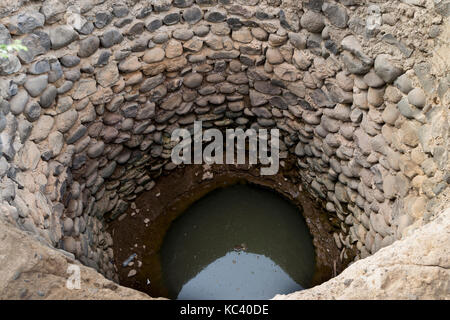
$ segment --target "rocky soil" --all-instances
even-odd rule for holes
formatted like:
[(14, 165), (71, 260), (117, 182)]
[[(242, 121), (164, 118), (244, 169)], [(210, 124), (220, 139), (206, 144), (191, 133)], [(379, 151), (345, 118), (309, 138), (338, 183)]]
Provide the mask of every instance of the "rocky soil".
[[(0, 276), (0, 295), (1, 299), (25, 300), (30, 299), (59, 299), (63, 300), (76, 299), (151, 299), (147, 295), (135, 290), (120, 286), (105, 278), (94, 269), (84, 266), (74, 259), (74, 256), (67, 252), (49, 247), (38, 240), (29, 233), (19, 230), (8, 223), (0, 219)], [(71, 274), (68, 269), (71, 264), (80, 267), (80, 289), (67, 289), (66, 284)]]

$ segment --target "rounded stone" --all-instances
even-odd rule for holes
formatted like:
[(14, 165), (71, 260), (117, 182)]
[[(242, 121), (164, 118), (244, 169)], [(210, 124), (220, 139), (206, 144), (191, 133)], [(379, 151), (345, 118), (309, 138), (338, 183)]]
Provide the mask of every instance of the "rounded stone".
[(425, 94), (423, 90), (419, 88), (415, 88), (409, 92), (408, 95), (408, 101), (413, 105), (419, 108), (423, 108), (424, 107), (426, 102), (426, 98)]
[(200, 86), (203, 80), (203, 76), (199, 73), (191, 73), (187, 75), (186, 75), (183, 80), (183, 84), (187, 87), (192, 89)]
[(183, 51), (183, 47), (181, 43), (180, 42), (173, 39), (171, 39), (168, 43), (165, 49), (165, 51), (166, 57), (170, 59), (178, 57), (182, 55)]
[(65, 218), (63, 223), (64, 231), (65, 234), (70, 234), (72, 232), (74, 224), (72, 219), (68, 217), (66, 218)]
[(58, 26), (53, 28), (49, 31), (49, 35), (52, 49), (56, 50), (66, 46), (80, 37), (78, 35), (77, 33), (71, 26), (67, 25), (61, 25), (63, 26)]
[(203, 16), (202, 10), (199, 7), (195, 6), (184, 10), (183, 15), (182, 14), (184, 21), (185, 21), (189, 24), (195, 24), (201, 20)]
[(145, 55), (143, 57), (143, 61), (150, 64), (153, 63), (159, 62), (163, 60), (165, 56), (165, 52), (162, 48), (158, 47), (156, 47), (146, 51)]
[(392, 57), (389, 55), (385, 54), (381, 54), (376, 57), (374, 65), (374, 69), (376, 74), (387, 83), (391, 83), (395, 80), (403, 73), (402, 69), (394, 65), (395, 64), (391, 61)]
[(76, 253), (76, 241), (71, 237), (65, 237), (63, 241), (63, 246), (64, 250), (65, 250), (74, 254)]
[(32, 102), (28, 104), (25, 109), (25, 115), (27, 119), (31, 122), (33, 122), (39, 119), (41, 112), (41, 107), (38, 103), (34, 102)]
[(74, 124), (78, 117), (78, 113), (74, 110), (72, 109), (70, 110), (65, 112), (61, 114), (56, 117), (56, 124), (58, 131), (62, 132), (63, 133), (67, 132)]
[(103, 33), (103, 34), (100, 39), (101, 45), (105, 48), (109, 48), (116, 44), (118, 44), (122, 42), (123, 41), (123, 37), (120, 31), (116, 29), (112, 29)]
[(403, 74), (403, 75), (399, 77), (395, 80), (394, 85), (401, 91), (406, 94), (408, 94), (413, 88), (412, 82), (406, 74)]
[(166, 25), (173, 25), (177, 24), (180, 20), (180, 14), (178, 12), (174, 12), (167, 15), (163, 18), (163, 23)]
[(186, 41), (191, 39), (194, 35), (193, 31), (188, 29), (177, 29), (172, 33), (172, 37), (177, 40)]
[(44, 74), (46, 75), (42, 75), (31, 78), (27, 78), (27, 79), (24, 84), (25, 88), (32, 97), (36, 97), (40, 95), (44, 90), (47, 86), (48, 82), (48, 75)]
[(49, 142), (49, 146), (53, 156), (55, 156), (59, 155), (64, 145), (64, 138), (63, 134), (58, 131), (51, 132), (48, 138)]
[(84, 58), (88, 57), (95, 53), (99, 47), (100, 43), (100, 41), (98, 37), (95, 36), (91, 36), (79, 42), (79, 46), (78, 55), (79, 57)]
[(223, 22), (225, 21), (227, 16), (225, 11), (221, 11), (212, 9), (205, 14), (205, 19), (206, 21), (214, 23)]
[(87, 152), (88, 156), (92, 158), (96, 158), (100, 156), (103, 152), (105, 147), (105, 143), (102, 141), (100, 141), (96, 143), (88, 148)]
[(303, 14), (300, 20), (301, 26), (307, 30), (313, 33), (320, 33), (325, 26), (324, 20), (324, 16), (321, 14), (317, 12), (309, 10), (304, 14)]
[(61, 64), (65, 67), (70, 68), (76, 66), (80, 63), (81, 59), (79, 57), (71, 55), (67, 55), (65, 56), (64, 56), (59, 59)]
[(56, 87), (53, 85), (49, 85), (43, 92), (40, 97), (40, 101), (39, 102), (41, 106), (41, 107), (46, 108), (50, 107), (53, 103), (54, 102), (58, 92), (57, 91)]
[(18, 115), (22, 113), (24, 110), (27, 103), (29, 99), (29, 96), (25, 90), (19, 90), (19, 92), (11, 99), (10, 104), (10, 110), (14, 115)]

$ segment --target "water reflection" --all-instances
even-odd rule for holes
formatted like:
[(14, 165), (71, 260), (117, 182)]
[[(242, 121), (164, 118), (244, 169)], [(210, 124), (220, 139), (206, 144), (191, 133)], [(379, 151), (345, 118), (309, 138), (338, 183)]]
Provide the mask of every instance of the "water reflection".
[[(173, 222), (165, 237), (160, 253), (163, 285), (166, 289), (170, 298), (189, 299), (265, 299), (273, 297), (277, 293), (289, 293), (309, 286), (314, 272), (314, 252), (312, 240), (302, 215), (295, 206), (275, 192), (250, 185), (235, 185), (222, 189), (215, 190), (194, 204), (183, 214)], [(246, 250), (240, 252), (234, 250)]]
[(199, 273), (185, 284), (178, 295), (177, 299), (183, 300), (196, 299), (235, 299), (239, 300), (258, 299), (269, 299), (281, 292), (291, 292), (303, 289), (300, 285), (295, 282), (284, 270), (269, 258), (263, 255), (245, 252), (240, 253), (232, 251), (207, 266)]

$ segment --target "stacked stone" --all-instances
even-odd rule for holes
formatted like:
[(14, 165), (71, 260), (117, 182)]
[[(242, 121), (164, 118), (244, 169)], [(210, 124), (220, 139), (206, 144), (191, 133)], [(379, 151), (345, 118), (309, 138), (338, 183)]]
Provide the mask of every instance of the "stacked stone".
[(79, 9), (65, 6), (56, 0), (46, 0), (39, 10), (18, 13), (0, 26), (0, 41), (7, 42), (19, 37), (29, 49), (1, 62), (0, 72), (7, 77), (0, 82), (0, 130), (2, 156), (0, 162), (2, 212), (21, 227), (38, 235), (46, 242), (72, 253), (82, 262), (97, 269), (111, 279), (115, 276), (111, 237), (104, 224), (122, 215), (138, 194), (154, 187), (156, 178), (175, 169), (170, 157), (174, 143), (170, 141), (172, 130), (181, 127), (192, 129), (193, 121), (202, 120), (204, 127), (276, 128), (281, 132), (281, 157), (298, 156), (297, 177), (332, 216), (342, 221), (334, 237), (344, 259), (347, 250), (357, 248), (362, 258), (402, 237), (404, 230), (427, 211), (428, 201), (447, 188), (447, 151), (442, 139), (448, 131), (445, 107), (431, 107), (434, 85), (421, 64), (408, 73), (390, 55), (380, 54), (374, 58), (365, 53), (357, 35), (339, 36), (350, 25), (352, 12), (343, 5), (334, 2), (306, 1), (302, 10), (282, 6), (276, 1), (247, 1), (243, 4), (224, 0), (168, 1), (138, 2), (134, 8), (107, 3), (94, 7), (87, 3)]

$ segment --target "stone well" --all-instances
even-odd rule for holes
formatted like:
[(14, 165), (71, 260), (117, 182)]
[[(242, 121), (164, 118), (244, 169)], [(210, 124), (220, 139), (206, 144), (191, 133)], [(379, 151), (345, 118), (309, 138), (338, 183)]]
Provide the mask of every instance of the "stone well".
[[(120, 225), (136, 214), (143, 221), (153, 217), (135, 211), (141, 195), (161, 196), (165, 206), (182, 193), (184, 187), (191, 190), (228, 174), (276, 189), (304, 209), (324, 274), (318, 283), (337, 277), (291, 298), (361, 297), (366, 298), (449, 298), (449, 215), (444, 211), (449, 205), (449, 92), (449, 27), (450, 3), (445, 0), (334, 1), (328, 0), (74, 0), (16, 1), (12, 5), (0, 0), (0, 43), (7, 44), (19, 39), (28, 49), (0, 58), (0, 260), (9, 259), (9, 268), (0, 267), (0, 298), (149, 298), (145, 295), (118, 285), (127, 281), (121, 270), (124, 256), (117, 251)], [(171, 133), (178, 128), (192, 129), (194, 121), (202, 121), (205, 128), (280, 129), (280, 174), (271, 178), (259, 177), (255, 167), (197, 167), (199, 180), (186, 178), (188, 167), (174, 165), (170, 157), (172, 148)], [(432, 280), (414, 287), (389, 268), (383, 276), (399, 283), (384, 292), (370, 285), (370, 275), (361, 272), (357, 282), (339, 275), (350, 263), (354, 274), (364, 269), (376, 275), (383, 267), (380, 256), (391, 264), (409, 265), (408, 259), (395, 252), (414, 251), (414, 266), (431, 266), (420, 259), (433, 256)], [(67, 263), (83, 264), (83, 272), (103, 286), (96, 297), (86, 290), (49, 289), (65, 279)], [(33, 272), (53, 275), (54, 283), (33, 276)], [(29, 285), (18, 284), (26, 269), (31, 279)], [(434, 243), (424, 252), (423, 243)], [(32, 260), (38, 251), (43, 260)], [(422, 270), (409, 276), (423, 277)], [(170, 184), (182, 186), (174, 192)]]

